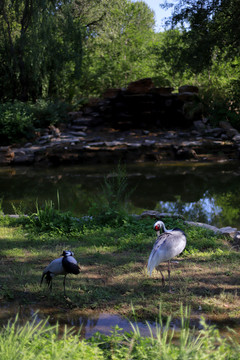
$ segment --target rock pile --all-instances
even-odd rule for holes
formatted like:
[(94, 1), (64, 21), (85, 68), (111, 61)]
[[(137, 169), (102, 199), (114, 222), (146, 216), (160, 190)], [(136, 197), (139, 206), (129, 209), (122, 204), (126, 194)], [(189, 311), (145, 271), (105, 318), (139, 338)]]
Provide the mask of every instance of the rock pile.
[(172, 93), (173, 88), (169, 87), (155, 87), (151, 79), (147, 78), (134, 82), (130, 83), (126, 89), (109, 89), (103, 94), (103, 98), (88, 104), (81, 113), (72, 113), (72, 119), (73, 127), (86, 126), (91, 126), (99, 125), (110, 126), (116, 129), (127, 130), (135, 128), (148, 128), (157, 127), (160, 129), (187, 128), (192, 125), (194, 119), (196, 114), (192, 116), (188, 116), (187, 110), (198, 97), (198, 88), (193, 86), (183, 86), (179, 88), (179, 93)]
[(58, 128), (51, 126), (32, 143), (27, 143), (23, 146), (9, 147), (0, 147), (0, 164), (4, 165), (35, 164), (52, 165), (79, 163), (101, 163), (132, 162), (182, 160), (195, 161), (218, 161), (240, 159), (240, 134), (227, 121), (221, 121), (218, 127), (213, 128), (208, 124), (208, 120), (203, 118), (201, 114), (201, 105), (198, 98), (198, 88), (191, 86), (181, 86), (177, 94), (172, 94), (173, 88), (155, 88), (151, 79), (143, 79), (128, 85), (127, 89), (110, 89), (105, 92), (102, 99), (91, 100), (81, 111), (69, 113), (69, 123)]

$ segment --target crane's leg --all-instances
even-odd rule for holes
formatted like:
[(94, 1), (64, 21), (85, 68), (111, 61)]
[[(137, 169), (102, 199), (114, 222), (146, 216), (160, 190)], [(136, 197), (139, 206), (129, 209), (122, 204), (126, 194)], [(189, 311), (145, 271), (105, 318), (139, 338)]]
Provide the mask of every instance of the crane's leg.
[(165, 286), (165, 279), (163, 274), (161, 270), (159, 268), (162, 278), (162, 286)]
[(65, 288), (65, 284), (66, 276), (65, 274), (63, 282), (64, 288), (64, 296), (66, 296)]
[(169, 288), (169, 292), (171, 292), (170, 283), (170, 272), (171, 274), (170, 267), (170, 260), (168, 260), (168, 274)]

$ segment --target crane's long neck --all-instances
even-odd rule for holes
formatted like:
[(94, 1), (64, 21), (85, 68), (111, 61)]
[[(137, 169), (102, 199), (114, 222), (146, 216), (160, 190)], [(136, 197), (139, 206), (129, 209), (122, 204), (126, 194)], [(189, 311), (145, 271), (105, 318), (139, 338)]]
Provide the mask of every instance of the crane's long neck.
[[(171, 232), (171, 230), (167, 230), (164, 223), (162, 222), (161, 226), (162, 225), (161, 227), (163, 231), (164, 232), (168, 232), (166, 233)], [(160, 234), (160, 230), (157, 231), (157, 236), (160, 236), (161, 232)]]
[(170, 230), (167, 230), (164, 223), (162, 223), (163, 232), (168, 232)]

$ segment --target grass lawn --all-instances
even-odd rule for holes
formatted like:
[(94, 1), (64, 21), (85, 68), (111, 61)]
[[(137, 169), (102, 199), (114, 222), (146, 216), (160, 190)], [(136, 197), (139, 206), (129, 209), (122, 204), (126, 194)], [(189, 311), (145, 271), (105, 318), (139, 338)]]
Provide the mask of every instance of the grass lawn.
[[(70, 311), (83, 311), (87, 313), (93, 310), (116, 313), (131, 318), (133, 305), (137, 319), (144, 320), (155, 320), (158, 316), (160, 303), (163, 317), (170, 315), (174, 318), (180, 317), (180, 304), (191, 307), (191, 317), (197, 319), (202, 316), (215, 322), (231, 325), (240, 323), (240, 286), (239, 267), (240, 253), (234, 250), (231, 241), (217, 236), (209, 230), (187, 226), (181, 220), (164, 219), (168, 229), (177, 226), (183, 229), (187, 236), (187, 247), (181, 256), (173, 260), (171, 267), (171, 283), (174, 293), (168, 293), (168, 284), (162, 288), (160, 271), (154, 270), (152, 277), (147, 276), (146, 266), (156, 235), (153, 229), (154, 220), (150, 219), (139, 220), (129, 219), (119, 225), (103, 225), (90, 221), (79, 227), (73, 225), (66, 231), (63, 227), (41, 230), (25, 219), (16, 220), (0, 217), (0, 306), (17, 310), (22, 305), (49, 309), (55, 307)], [(46, 285), (40, 286), (41, 272), (49, 262), (60, 256), (64, 249), (72, 250), (82, 269), (78, 276), (68, 275), (66, 281), (67, 299), (63, 295), (63, 276), (53, 278), (53, 289), (51, 294)], [(160, 265), (167, 279), (167, 262)]]

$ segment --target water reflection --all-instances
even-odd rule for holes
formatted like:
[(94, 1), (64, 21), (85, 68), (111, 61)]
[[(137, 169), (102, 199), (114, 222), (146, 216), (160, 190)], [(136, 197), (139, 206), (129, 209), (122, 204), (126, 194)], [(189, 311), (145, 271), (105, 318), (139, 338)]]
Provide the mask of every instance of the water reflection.
[[(6, 306), (1, 308), (0, 321), (1, 325), (6, 324), (10, 319), (11, 323), (15, 321), (16, 314), (18, 314), (18, 324), (23, 325), (28, 321), (38, 323), (41, 321), (46, 321), (46, 326), (55, 326), (58, 322), (60, 334), (63, 333), (66, 327), (76, 333), (80, 333), (80, 337), (87, 339), (93, 336), (97, 332), (107, 335), (110, 335), (113, 330), (116, 326), (123, 331), (130, 332), (134, 330), (131, 323), (128, 319), (116, 314), (106, 313), (102, 313), (95, 311), (92, 313), (88, 314), (78, 311), (70, 310), (66, 312), (56, 308), (37, 308), (30, 306), (20, 306), (18, 307)], [(153, 322), (148, 322), (149, 328), (146, 322), (137, 321), (139, 322), (132, 322), (133, 326), (138, 328), (142, 336), (150, 336), (149, 326), (154, 336), (156, 333), (156, 324)], [(176, 327), (173, 323), (172, 327)]]
[[(46, 326), (54, 326), (58, 323), (58, 330), (60, 335), (63, 334), (67, 327), (68, 331), (75, 333), (79, 333), (81, 338), (89, 339), (98, 332), (110, 336), (116, 326), (120, 332), (126, 332), (130, 333), (137, 330), (140, 335), (146, 337), (157, 336), (157, 332), (164, 330), (165, 326), (161, 329), (159, 324), (157, 322), (149, 321), (136, 321), (130, 320), (120, 315), (95, 311), (91, 313), (84, 313), (80, 311), (68, 310), (67, 312), (57, 308), (49, 308), (29, 306), (9, 306), (1, 307), (0, 321), (0, 325), (4, 325), (9, 321), (13, 323), (18, 313), (18, 324), (23, 325), (28, 321), (31, 323), (38, 323), (42, 321), (46, 323)], [(175, 319), (170, 322), (169, 327), (177, 332), (181, 329), (181, 319)], [(190, 328), (194, 328), (198, 330), (202, 329), (203, 327), (199, 319), (190, 319), (189, 322)]]
[[(126, 166), (128, 177), (129, 187), (135, 189), (130, 198), (132, 206), (132, 212), (139, 213), (143, 210), (150, 209), (157, 209), (167, 211), (177, 211), (186, 216), (189, 220), (204, 221), (217, 226), (234, 226), (240, 228), (240, 213), (239, 209), (240, 195), (240, 166), (239, 162), (224, 164), (203, 164), (171, 163), (162, 165), (154, 163)], [(2, 206), (5, 213), (13, 213), (13, 207), (20, 209), (25, 212), (34, 211), (36, 199), (40, 205), (46, 200), (57, 202), (57, 190), (60, 194), (60, 206), (63, 211), (70, 210), (76, 216), (85, 215), (92, 201), (101, 190), (101, 185), (105, 175), (113, 171), (114, 167), (105, 165), (95, 166), (88, 167), (77, 166), (50, 168), (45, 169), (24, 167), (12, 168), (0, 168), (0, 198), (3, 198)]]
[(198, 221), (207, 223), (211, 224), (214, 223), (218, 223), (218, 218), (222, 212), (222, 208), (217, 205), (217, 199), (210, 195), (208, 190), (199, 201), (195, 202), (183, 202), (179, 195), (174, 202), (166, 202), (160, 201), (156, 207), (156, 209), (162, 212), (179, 213), (185, 216), (188, 220), (193, 221)]
[[(17, 313), (18, 315), (17, 325), (25, 325), (27, 321), (37, 324), (42, 321), (46, 323), (46, 326), (56, 326), (58, 323), (58, 332), (60, 336), (67, 330), (72, 333), (77, 334), (83, 339), (88, 339), (98, 332), (110, 336), (116, 326), (120, 332), (126, 332), (130, 333), (136, 330), (142, 337), (156, 337), (158, 332), (164, 330), (165, 326), (161, 328), (158, 322), (148, 321), (138, 321), (130, 320), (120, 315), (103, 312), (99, 312), (95, 310), (92, 312), (84, 312), (80, 310), (64, 310), (57, 307), (36, 307), (33, 305), (14, 305), (2, 306), (0, 309), (0, 327), (6, 325), (10, 320), (10, 323), (14, 323)], [(235, 336), (237, 341), (239, 341), (240, 327), (234, 321), (230, 321), (221, 323), (221, 321), (215, 323), (209, 320), (206, 320), (206, 324), (213, 325), (218, 328), (222, 336)], [(179, 317), (175, 319), (172, 319), (169, 325), (170, 329), (175, 331), (175, 339), (178, 339), (178, 334), (182, 326), (182, 321)], [(200, 318), (188, 318), (189, 328), (199, 330), (203, 329), (203, 325)], [(234, 333), (227, 327), (234, 329)]]

